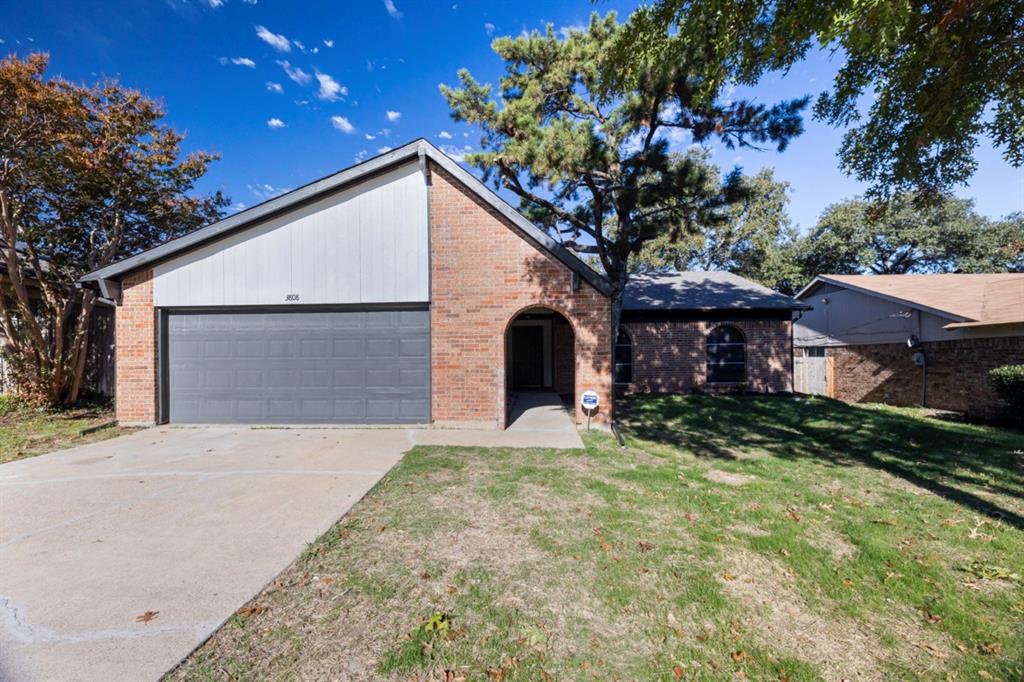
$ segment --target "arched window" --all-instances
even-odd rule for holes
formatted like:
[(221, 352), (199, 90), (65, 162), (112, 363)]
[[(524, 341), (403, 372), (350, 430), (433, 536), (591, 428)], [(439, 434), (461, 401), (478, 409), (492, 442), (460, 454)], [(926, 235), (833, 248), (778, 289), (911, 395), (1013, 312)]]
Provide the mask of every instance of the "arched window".
[(633, 380), (633, 353), (632, 342), (628, 334), (621, 328), (616, 341), (614, 352), (614, 382), (617, 384), (630, 384)]
[(732, 326), (723, 325), (712, 330), (707, 338), (707, 383), (739, 383), (745, 381), (745, 340), (740, 330)]

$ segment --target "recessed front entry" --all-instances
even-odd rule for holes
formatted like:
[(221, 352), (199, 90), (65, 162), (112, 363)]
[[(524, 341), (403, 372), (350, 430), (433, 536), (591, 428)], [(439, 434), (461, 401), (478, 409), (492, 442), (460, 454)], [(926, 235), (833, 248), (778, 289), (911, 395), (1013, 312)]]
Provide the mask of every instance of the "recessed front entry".
[(429, 314), (426, 309), (378, 310), (247, 312), (171, 312), (167, 322), (167, 417), (171, 423), (418, 423), (430, 420), (429, 341)]

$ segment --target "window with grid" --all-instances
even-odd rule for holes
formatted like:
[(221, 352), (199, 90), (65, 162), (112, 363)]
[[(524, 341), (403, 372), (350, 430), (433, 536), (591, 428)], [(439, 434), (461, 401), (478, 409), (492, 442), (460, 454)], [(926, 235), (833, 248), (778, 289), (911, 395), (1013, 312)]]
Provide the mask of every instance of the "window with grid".
[(633, 377), (633, 353), (632, 342), (629, 336), (625, 331), (620, 329), (617, 339), (614, 351), (614, 380), (616, 384), (628, 384), (632, 383)]
[(707, 338), (707, 383), (738, 383), (745, 381), (745, 340), (739, 329), (724, 324), (712, 330)]

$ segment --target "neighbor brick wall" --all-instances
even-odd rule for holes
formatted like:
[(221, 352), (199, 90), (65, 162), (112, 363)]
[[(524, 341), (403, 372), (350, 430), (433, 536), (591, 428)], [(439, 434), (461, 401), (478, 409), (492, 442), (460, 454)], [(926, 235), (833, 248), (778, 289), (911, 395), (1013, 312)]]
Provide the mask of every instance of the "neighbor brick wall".
[[(1002, 409), (1002, 405), (989, 384), (987, 374), (989, 370), (1002, 365), (1024, 363), (1024, 336), (926, 342), (922, 345), (928, 365), (926, 407), (970, 413), (985, 416), (993, 416)], [(827, 352), (834, 360), (834, 380), (833, 397), (850, 402), (877, 402), (902, 406), (921, 405), (924, 372), (911, 361), (912, 352), (903, 344), (875, 344), (828, 348)]]
[(122, 300), (115, 313), (116, 337), (115, 345), (116, 351), (116, 417), (121, 423), (138, 424), (151, 424), (157, 421), (157, 329), (153, 298), (152, 270), (127, 276), (122, 283)]
[[(610, 416), (611, 394), (610, 300), (581, 279), (577, 292), (571, 292), (571, 270), (519, 234), (514, 226), (437, 166), (432, 164), (431, 209), (431, 245), (432, 277), (431, 305), (433, 418), (438, 422), (472, 422), (503, 427), (505, 420), (505, 332), (510, 321), (527, 307), (547, 307), (564, 315), (574, 327), (576, 336), (575, 405), (582, 390), (593, 389), (600, 393), (602, 406), (596, 420), (605, 422)], [(577, 409), (577, 420), (584, 419)]]
[(622, 325), (633, 341), (633, 382), (626, 390), (636, 392), (669, 393), (684, 393), (699, 388), (704, 388), (706, 383), (706, 337), (711, 330), (720, 325), (726, 324), (740, 329), (746, 338), (746, 390), (783, 393), (792, 389), (791, 322), (787, 320), (769, 319), (703, 320), (662, 320), (649, 321), (624, 321)]

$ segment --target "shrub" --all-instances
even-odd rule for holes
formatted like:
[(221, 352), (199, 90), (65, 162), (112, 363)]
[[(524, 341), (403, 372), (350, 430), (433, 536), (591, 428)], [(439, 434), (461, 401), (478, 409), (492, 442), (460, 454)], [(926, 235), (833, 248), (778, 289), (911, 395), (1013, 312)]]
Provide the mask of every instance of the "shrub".
[(18, 402), (16, 398), (10, 395), (0, 395), (0, 416), (6, 415), (14, 411), (18, 406)]
[(997, 394), (1009, 405), (1011, 419), (1024, 425), (1024, 364), (1002, 366), (989, 371), (989, 380)]

